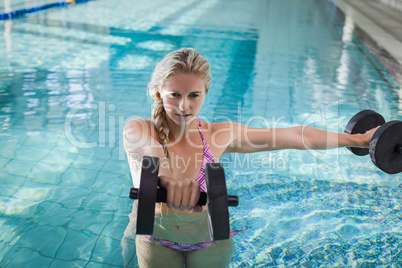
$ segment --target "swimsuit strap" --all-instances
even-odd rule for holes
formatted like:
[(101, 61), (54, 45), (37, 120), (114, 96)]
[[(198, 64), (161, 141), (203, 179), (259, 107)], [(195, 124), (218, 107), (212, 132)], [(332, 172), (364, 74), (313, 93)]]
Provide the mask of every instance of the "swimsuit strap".
[(201, 121), (197, 115), (197, 127), (199, 131), (201, 138), (203, 142), (204, 148), (204, 157), (205, 159), (205, 154), (208, 150), (209, 152), (209, 147), (205, 140), (201, 130)]
[(203, 162), (200, 171), (196, 180), (196, 181), (200, 183), (200, 191), (202, 192), (206, 192), (205, 177), (205, 167), (206, 163), (214, 163), (215, 161), (213, 156), (210, 150), (208, 145), (205, 140), (200, 127), (201, 127), (201, 122), (197, 115), (198, 122), (197, 121), (197, 125), (198, 129), (203, 142)]
[[(144, 235), (145, 239), (149, 242), (151, 239), (168, 248), (174, 249), (180, 251), (190, 251), (205, 248), (210, 246), (222, 240), (219, 240), (208, 242), (193, 244), (188, 244), (175, 242), (156, 238), (149, 235)], [(229, 239), (235, 236), (236, 235), (240, 232), (246, 231), (249, 227), (247, 225), (247, 227), (243, 229), (230, 231), (229, 238)], [(224, 239), (224, 240), (228, 240), (228, 239)]]

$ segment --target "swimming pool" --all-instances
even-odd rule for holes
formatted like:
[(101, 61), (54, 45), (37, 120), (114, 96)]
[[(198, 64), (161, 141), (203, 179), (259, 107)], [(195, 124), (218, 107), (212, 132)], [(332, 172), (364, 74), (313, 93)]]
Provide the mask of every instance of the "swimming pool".
[[(150, 117), (151, 102), (144, 93), (155, 63), (172, 50), (182, 47), (194, 47), (211, 62), (213, 81), (200, 116), (211, 121), (231, 120), (255, 126), (271, 126), (310, 125), (341, 132), (351, 116), (362, 109), (373, 109), (382, 113), (387, 120), (401, 118), (397, 99), (377, 70), (396, 88), (401, 87), (348, 30), (325, 0), (244, 1), (209, 0), (205, 1), (174, 1), (167, 5), (162, 1), (98, 0), (79, 5), (39, 12), (14, 21), (0, 21), (0, 123), (0, 267), (121, 267), (126, 259), (135, 267), (134, 247), (123, 256), (121, 242), (132, 203), (127, 196), (132, 184), (122, 145), (121, 133), (125, 122), (134, 117)], [(282, 151), (241, 156), (224, 156), (222, 160), (227, 174), (229, 192), (240, 196), (240, 207), (230, 209), (232, 228), (239, 229), (249, 226), (248, 230), (235, 237), (236, 248), (231, 267), (399, 267), (402, 263), (401, 203), (402, 195), (402, 175), (387, 175), (375, 168), (368, 158), (351, 155), (345, 148), (323, 152)]]

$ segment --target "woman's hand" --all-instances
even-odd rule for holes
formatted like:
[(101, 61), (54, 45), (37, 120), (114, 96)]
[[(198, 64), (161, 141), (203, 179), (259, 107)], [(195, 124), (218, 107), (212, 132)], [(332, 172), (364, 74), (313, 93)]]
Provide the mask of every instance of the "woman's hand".
[(170, 179), (164, 176), (159, 177), (161, 187), (167, 191), (167, 203), (168, 207), (181, 210), (191, 210), (191, 212), (202, 212), (202, 206), (197, 205), (200, 195), (200, 184), (196, 181), (188, 179), (178, 180)]
[(367, 148), (370, 146), (370, 143), (374, 134), (378, 129), (381, 126), (377, 126), (377, 127), (371, 129), (362, 134), (362, 147)]

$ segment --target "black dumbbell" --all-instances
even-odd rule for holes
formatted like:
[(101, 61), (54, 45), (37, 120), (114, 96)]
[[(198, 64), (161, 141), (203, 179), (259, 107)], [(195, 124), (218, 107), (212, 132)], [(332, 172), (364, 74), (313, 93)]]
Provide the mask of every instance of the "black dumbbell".
[(369, 130), (380, 125), (381, 126), (374, 134), (370, 143), (369, 149), (363, 148), (349, 148), (353, 153), (360, 156), (369, 154), (373, 163), (379, 168), (385, 172), (391, 174), (402, 172), (402, 121), (395, 120), (386, 123), (383, 117), (374, 111), (370, 110), (364, 110), (352, 117), (345, 129), (345, 133), (351, 134), (364, 133)]
[[(224, 171), (221, 163), (206, 163), (206, 186), (208, 193), (200, 193), (200, 198), (197, 205), (207, 205), (210, 235), (212, 240), (219, 240), (228, 239), (230, 234), (229, 217), (228, 206), (237, 206), (239, 202), (238, 196), (228, 196), (227, 191)], [(155, 202), (166, 202), (166, 190), (158, 187), (159, 158), (155, 157), (143, 156), (142, 168), (139, 188), (130, 188), (130, 199), (138, 199), (137, 225), (136, 232), (138, 234), (152, 235), (154, 226)]]

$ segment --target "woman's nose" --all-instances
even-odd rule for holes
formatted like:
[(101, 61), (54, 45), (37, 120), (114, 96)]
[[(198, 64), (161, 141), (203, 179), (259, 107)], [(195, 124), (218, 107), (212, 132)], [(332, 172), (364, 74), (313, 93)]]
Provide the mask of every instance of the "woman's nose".
[(183, 111), (185, 111), (187, 108), (188, 104), (186, 98), (182, 98), (179, 105), (179, 109)]

